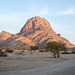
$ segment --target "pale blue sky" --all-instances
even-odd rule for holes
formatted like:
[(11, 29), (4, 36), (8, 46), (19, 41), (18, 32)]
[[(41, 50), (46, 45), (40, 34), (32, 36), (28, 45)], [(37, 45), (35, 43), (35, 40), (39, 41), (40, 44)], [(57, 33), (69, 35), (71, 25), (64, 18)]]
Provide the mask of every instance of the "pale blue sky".
[(0, 0), (0, 33), (3, 30), (7, 31), (14, 34), (20, 31), (20, 30), (29, 18), (36, 16), (39, 16), (43, 18), (43, 17), (47, 19), (50, 23), (52, 27), (56, 33), (60, 33), (62, 37), (64, 37), (68, 39), (71, 43), (75, 44), (75, 0)]

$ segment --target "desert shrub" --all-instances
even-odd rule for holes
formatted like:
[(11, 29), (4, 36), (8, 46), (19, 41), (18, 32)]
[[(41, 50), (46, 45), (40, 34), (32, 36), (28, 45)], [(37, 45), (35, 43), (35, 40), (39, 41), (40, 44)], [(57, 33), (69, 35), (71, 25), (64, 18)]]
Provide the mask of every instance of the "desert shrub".
[(75, 51), (72, 51), (71, 54), (75, 54)]
[(2, 57), (6, 57), (8, 55), (6, 53), (1, 50), (0, 51), (0, 56)]
[(68, 52), (63, 52), (60, 54), (71, 54)]
[(38, 50), (38, 47), (36, 46), (31, 46), (31, 50), (34, 50), (35, 53), (35, 50)]
[(1, 48), (0, 51), (1, 52), (2, 52)]
[(13, 53), (14, 50), (8, 50), (8, 48), (5, 52), (9, 53)]
[(39, 52), (44, 52), (41, 50), (39, 50)]
[(27, 49), (22, 49), (25, 50)]

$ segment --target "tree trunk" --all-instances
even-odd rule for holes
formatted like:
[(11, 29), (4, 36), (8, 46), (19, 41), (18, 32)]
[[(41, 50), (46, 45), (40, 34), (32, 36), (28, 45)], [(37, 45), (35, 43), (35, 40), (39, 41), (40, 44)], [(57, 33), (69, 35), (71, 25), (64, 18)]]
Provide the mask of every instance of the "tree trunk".
[(56, 53), (53, 53), (54, 58), (56, 58)]
[(35, 50), (34, 51), (35, 53)]
[(57, 55), (57, 57), (60, 57), (60, 52), (58, 52)]

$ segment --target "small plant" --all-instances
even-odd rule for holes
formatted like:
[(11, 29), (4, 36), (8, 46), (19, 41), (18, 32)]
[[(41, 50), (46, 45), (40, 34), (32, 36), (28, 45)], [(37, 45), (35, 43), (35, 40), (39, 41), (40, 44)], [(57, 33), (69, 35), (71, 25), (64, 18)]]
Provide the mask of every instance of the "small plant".
[(38, 47), (36, 46), (31, 46), (31, 50), (34, 50), (34, 53), (36, 49), (37, 51)]
[(2, 52), (1, 48), (0, 51), (1, 52)]
[(0, 49), (0, 56), (2, 57), (6, 57), (8, 55)]
[(68, 52), (63, 52), (60, 54), (71, 54)]
[(75, 54), (75, 51), (72, 51), (71, 54)]
[(13, 53), (14, 50), (8, 50), (8, 48), (5, 52), (9, 53)]
[(23, 50), (28, 50), (24, 48)]
[(41, 50), (39, 50), (39, 52), (44, 52)]

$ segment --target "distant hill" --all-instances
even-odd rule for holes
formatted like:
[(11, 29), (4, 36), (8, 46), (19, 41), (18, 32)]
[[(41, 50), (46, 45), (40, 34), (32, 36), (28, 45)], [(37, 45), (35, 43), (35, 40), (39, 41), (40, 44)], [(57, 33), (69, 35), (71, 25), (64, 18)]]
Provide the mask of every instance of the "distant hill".
[(0, 34), (0, 45), (2, 43), (7, 39), (13, 35), (13, 34), (8, 33), (10, 32), (2, 31)]

